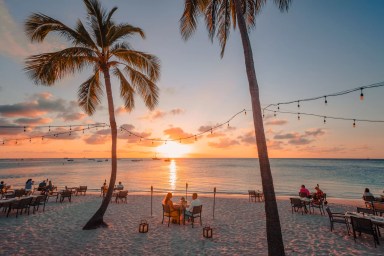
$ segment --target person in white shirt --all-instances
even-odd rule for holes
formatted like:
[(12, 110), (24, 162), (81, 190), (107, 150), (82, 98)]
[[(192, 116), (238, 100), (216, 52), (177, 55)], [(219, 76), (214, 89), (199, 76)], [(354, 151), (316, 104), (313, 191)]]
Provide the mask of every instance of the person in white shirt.
[(198, 197), (197, 193), (193, 193), (192, 198), (192, 200), (189, 207), (186, 209), (185, 214), (186, 218), (188, 218), (193, 215), (193, 208), (196, 206), (201, 206), (202, 204), (200, 200), (200, 199), (196, 198)]
[(124, 186), (123, 186), (121, 181), (118, 182), (120, 183), (116, 186), (116, 190), (123, 190), (124, 188)]

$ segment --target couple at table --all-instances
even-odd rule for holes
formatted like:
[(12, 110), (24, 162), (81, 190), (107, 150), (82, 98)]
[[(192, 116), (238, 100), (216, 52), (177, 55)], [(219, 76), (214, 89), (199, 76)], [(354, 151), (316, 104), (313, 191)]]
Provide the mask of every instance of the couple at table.
[[(180, 214), (182, 212), (176, 207), (175, 206), (172, 201), (172, 193), (169, 192), (165, 197), (162, 202), (163, 205), (168, 205), (169, 207), (171, 212), (172, 222), (177, 223), (179, 223), (180, 219), (184, 217)], [(192, 200), (189, 206), (190, 207), (185, 208), (184, 210), (185, 217), (188, 218), (193, 215), (193, 207), (197, 206), (201, 206), (202, 204), (200, 200), (198, 197), (197, 193), (193, 193), (192, 196)]]

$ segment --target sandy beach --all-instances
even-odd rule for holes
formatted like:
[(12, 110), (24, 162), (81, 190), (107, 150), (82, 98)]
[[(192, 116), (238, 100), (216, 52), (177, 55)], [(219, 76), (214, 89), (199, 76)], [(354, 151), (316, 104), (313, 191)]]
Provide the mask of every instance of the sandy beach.
[[(23, 215), (16, 218), (14, 213), (7, 218), (4, 213), (0, 213), (0, 230), (2, 235), (0, 251), (1, 255), (41, 254), (42, 250), (48, 255), (98, 255), (102, 254), (125, 255), (267, 255), (265, 232), (265, 216), (263, 203), (248, 203), (248, 196), (237, 198), (228, 198), (216, 197), (215, 216), (213, 220), (213, 197), (201, 197), (203, 204), (203, 225), (197, 224), (192, 228), (190, 224), (183, 225), (171, 224), (169, 228), (166, 223), (162, 224), (161, 194), (153, 197), (153, 216), (150, 211), (150, 196), (142, 195), (128, 195), (128, 203), (111, 203), (105, 216), (106, 221), (110, 227), (85, 232), (81, 228), (100, 205), (101, 199), (98, 195), (88, 195), (86, 196), (74, 196), (72, 202), (56, 203), (52, 197), (46, 206), (45, 213), (41, 208), (37, 214)], [(364, 235), (354, 242), (353, 237), (347, 235), (345, 226), (336, 224), (334, 232), (330, 232), (328, 216), (321, 216), (316, 208), (315, 214), (292, 213), (288, 198), (278, 198), (278, 205), (284, 241), (287, 255), (384, 255), (384, 239), (380, 237), (380, 244), (375, 249), (372, 237)], [(330, 200), (330, 206), (333, 211), (352, 211), (363, 202), (357, 201)], [(144, 234), (138, 232), (139, 223), (143, 218), (149, 222), (149, 232)], [(213, 227), (213, 239), (205, 239), (202, 234), (202, 228), (206, 225)], [(174, 201), (178, 200), (180, 196), (174, 196)]]

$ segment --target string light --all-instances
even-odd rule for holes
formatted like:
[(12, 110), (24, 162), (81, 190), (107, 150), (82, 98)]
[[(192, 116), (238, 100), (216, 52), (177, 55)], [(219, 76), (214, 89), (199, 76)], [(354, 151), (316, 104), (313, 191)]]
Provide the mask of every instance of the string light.
[(360, 96), (360, 100), (363, 101), (364, 99), (363, 88), (359, 89), (361, 90)]
[(356, 126), (356, 121), (357, 120), (353, 119), (353, 128), (357, 127)]
[(297, 101), (298, 104), (297, 107), (300, 108), (300, 101)]
[(298, 113), (297, 119), (300, 120), (300, 113)]
[(381, 82), (369, 85), (359, 87), (347, 90), (334, 93), (320, 96), (309, 98), (295, 100), (291, 101), (275, 103), (274, 104), (270, 104), (266, 107), (263, 109), (267, 109), (273, 106), (275, 106), (279, 107), (279, 105), (285, 105), (295, 103), (297, 102), (299, 107), (300, 104), (298, 103), (305, 101), (312, 101), (325, 98), (325, 103), (327, 103), (326, 97), (334, 97), (343, 95), (348, 94), (359, 90), (361, 91), (360, 98), (363, 93), (363, 89), (371, 89), (380, 87), (384, 86), (384, 81), (382, 82)]
[(326, 116), (324, 116), (324, 121), (323, 121), (325, 125), (326, 123)]
[(324, 102), (326, 106), (328, 102), (327, 101), (327, 96), (324, 96), (325, 99)]

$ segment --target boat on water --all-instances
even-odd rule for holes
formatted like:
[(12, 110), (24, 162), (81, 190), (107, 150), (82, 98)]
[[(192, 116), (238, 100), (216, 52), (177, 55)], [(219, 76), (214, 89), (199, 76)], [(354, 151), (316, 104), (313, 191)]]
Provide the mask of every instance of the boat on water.
[(170, 162), (172, 160), (168, 158), (163, 160), (166, 162)]
[(67, 159), (67, 161), (75, 161), (72, 159)]
[(152, 160), (161, 160), (161, 159), (157, 157), (157, 154), (154, 155), (156, 156), (152, 158)]
[(143, 161), (142, 159), (131, 159), (132, 162), (136, 162)]

